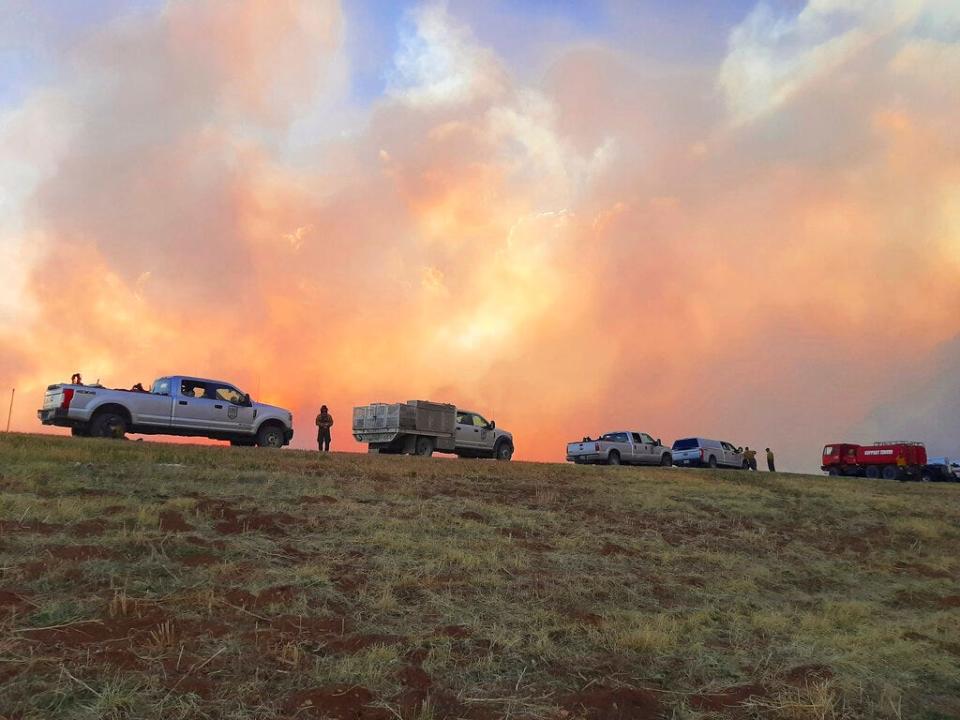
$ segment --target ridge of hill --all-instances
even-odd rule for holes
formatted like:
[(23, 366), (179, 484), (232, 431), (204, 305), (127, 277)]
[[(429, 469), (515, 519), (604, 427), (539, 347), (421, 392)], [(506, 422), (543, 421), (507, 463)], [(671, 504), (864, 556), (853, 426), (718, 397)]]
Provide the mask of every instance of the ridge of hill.
[(960, 718), (960, 487), (733, 471), (617, 468), (317, 453), (15, 435), (0, 436), (0, 716), (23, 718), (555, 718)]

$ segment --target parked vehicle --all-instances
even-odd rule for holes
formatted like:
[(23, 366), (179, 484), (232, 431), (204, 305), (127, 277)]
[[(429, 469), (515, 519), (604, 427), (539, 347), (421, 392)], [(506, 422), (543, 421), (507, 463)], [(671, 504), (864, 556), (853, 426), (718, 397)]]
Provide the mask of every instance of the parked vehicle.
[(730, 442), (697, 437), (677, 439), (673, 444), (672, 449), (673, 464), (682, 467), (701, 467), (749, 469), (749, 464), (742, 452)]
[(832, 476), (855, 476), (872, 478), (901, 479), (919, 478), (928, 463), (925, 446), (922, 442), (906, 441), (881, 441), (866, 446), (852, 443), (833, 443), (823, 448), (821, 469)]
[(921, 471), (921, 479), (925, 481), (956, 482), (960, 482), (960, 462), (951, 459), (945, 456), (939, 456), (937, 457), (929, 457), (927, 464)]
[(352, 428), (355, 439), (368, 444), (369, 451), (387, 454), (413, 454), (430, 457), (434, 452), (452, 453), (462, 458), (488, 457), (509, 462), (515, 452), (512, 433), (497, 428), (495, 422), (488, 421), (476, 412), (459, 409), (454, 405), (420, 400), (412, 400), (405, 403), (375, 403), (354, 408)]
[(632, 431), (618, 431), (604, 434), (595, 440), (588, 437), (580, 442), (567, 443), (567, 461), (578, 464), (635, 465), (655, 465), (672, 466), (672, 458), (670, 449), (664, 446), (659, 439), (655, 440), (647, 433)]
[(70, 427), (74, 436), (122, 438), (126, 433), (205, 437), (229, 441), (234, 445), (272, 447), (278, 448), (289, 444), (293, 436), (293, 416), (289, 410), (252, 401), (249, 396), (230, 383), (214, 380), (177, 375), (158, 378), (148, 392), (138, 384), (131, 390), (109, 389), (99, 384), (85, 385), (76, 374), (73, 382), (50, 385), (46, 390), (42, 409), (37, 412), (42, 425)]

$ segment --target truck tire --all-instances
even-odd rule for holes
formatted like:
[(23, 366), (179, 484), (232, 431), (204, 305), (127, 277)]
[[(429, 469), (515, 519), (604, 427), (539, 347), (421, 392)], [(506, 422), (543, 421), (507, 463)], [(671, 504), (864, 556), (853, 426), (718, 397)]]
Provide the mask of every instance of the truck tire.
[(107, 410), (96, 414), (90, 424), (90, 436), (103, 438), (120, 439), (124, 438), (127, 431), (127, 423), (123, 415), (113, 411)]
[(506, 440), (501, 440), (496, 445), (493, 456), (497, 461), (509, 461), (511, 460), (514, 449), (511, 443)]
[(423, 436), (419, 436), (416, 441), (415, 446), (415, 455), (425, 457), (431, 457), (434, 451), (434, 442), (431, 437)]
[(711, 455), (708, 459), (708, 467), (712, 469), (716, 469), (717, 467), (717, 461), (715, 456)]
[(614, 450), (608, 454), (607, 464), (610, 465), (617, 466), (621, 465), (621, 458), (619, 452)]
[(272, 423), (267, 423), (258, 430), (256, 442), (259, 447), (282, 448), (284, 444), (284, 433), (280, 426)]
[(878, 479), (880, 476), (880, 470), (876, 465), (871, 465), (866, 468), (865, 474), (867, 478), (874, 479)]
[(882, 468), (881, 475), (883, 479), (888, 480), (893, 480), (897, 479), (900, 473), (897, 467), (893, 465), (887, 465)]
[(744, 470), (748, 470), (750, 469), (750, 465), (749, 461), (745, 460), (744, 460), (742, 465), (742, 469)]
[(660, 464), (661, 467), (672, 467), (672, 456), (668, 453), (663, 453), (661, 457)]

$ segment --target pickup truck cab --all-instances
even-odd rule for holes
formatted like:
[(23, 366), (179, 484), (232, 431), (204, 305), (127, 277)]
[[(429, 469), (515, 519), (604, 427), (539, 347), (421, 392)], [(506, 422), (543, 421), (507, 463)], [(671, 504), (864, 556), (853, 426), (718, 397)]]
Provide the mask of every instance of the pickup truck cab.
[(730, 442), (697, 437), (677, 439), (673, 444), (672, 449), (673, 463), (678, 466), (685, 467), (708, 467), (713, 468), (722, 467), (727, 468), (748, 469), (749, 465), (742, 452)]
[(672, 457), (670, 449), (664, 446), (659, 439), (655, 440), (647, 433), (631, 431), (617, 431), (604, 434), (595, 440), (587, 438), (580, 442), (567, 443), (567, 461), (579, 464), (595, 464), (618, 465), (624, 464), (672, 466)]
[(46, 391), (43, 406), (37, 413), (42, 424), (72, 428), (72, 435), (121, 438), (127, 433), (204, 437), (229, 441), (234, 445), (278, 447), (288, 445), (293, 436), (292, 413), (285, 409), (251, 401), (250, 396), (228, 382), (185, 376), (166, 376), (156, 380), (148, 392), (137, 386), (130, 390), (108, 389), (99, 384), (89, 385), (78, 383), (49, 385)]

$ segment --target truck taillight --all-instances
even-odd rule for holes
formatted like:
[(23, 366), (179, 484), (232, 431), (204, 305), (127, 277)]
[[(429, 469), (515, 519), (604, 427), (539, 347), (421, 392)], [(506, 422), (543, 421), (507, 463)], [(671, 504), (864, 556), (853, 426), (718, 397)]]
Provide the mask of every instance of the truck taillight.
[(700, 460), (702, 461), (704, 458), (704, 449), (700, 447), (699, 452)]
[(74, 389), (68, 388), (63, 391), (63, 398), (61, 403), (60, 408), (65, 410), (69, 408), (71, 402), (74, 395)]
[(600, 445), (598, 441), (596, 444), (595, 442), (595, 451), (598, 452), (600, 451)]

